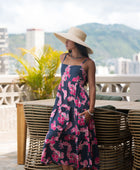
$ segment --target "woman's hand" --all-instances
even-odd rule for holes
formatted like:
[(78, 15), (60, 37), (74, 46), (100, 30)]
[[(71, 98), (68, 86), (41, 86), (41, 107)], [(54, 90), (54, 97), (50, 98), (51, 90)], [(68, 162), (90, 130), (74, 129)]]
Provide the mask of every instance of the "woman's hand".
[(90, 123), (89, 122), (92, 117), (89, 113), (88, 110), (85, 111), (80, 114), (80, 116), (85, 116), (85, 119), (86, 123)]

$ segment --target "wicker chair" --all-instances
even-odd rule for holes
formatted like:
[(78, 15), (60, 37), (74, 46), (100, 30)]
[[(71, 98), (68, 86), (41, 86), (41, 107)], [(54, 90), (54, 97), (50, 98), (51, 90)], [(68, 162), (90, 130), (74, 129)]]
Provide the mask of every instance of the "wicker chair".
[(131, 134), (132, 134), (133, 144), (133, 153), (134, 155), (133, 168), (138, 169), (140, 169), (140, 110), (131, 110), (130, 112), (129, 110), (128, 118), (128, 122)]
[(118, 111), (101, 108), (96, 108), (95, 111), (95, 117), (94, 117), (96, 129), (96, 134), (98, 142), (99, 153), (100, 161), (100, 170), (131, 170), (132, 168), (132, 155), (131, 146), (132, 144), (131, 135), (128, 128), (127, 117), (128, 116), (124, 113), (118, 112)]
[(25, 163), (25, 170), (30, 170), (30, 169), (34, 170), (35, 169), (39, 170), (43, 169), (52, 170), (61, 170), (63, 169), (59, 166), (54, 164), (46, 165), (45, 166), (41, 164), (41, 155), (45, 138), (47, 132), (49, 127), (49, 122), (50, 114), (52, 110), (52, 107), (48, 106), (36, 105), (30, 105), (26, 104), (25, 106), (24, 104), (24, 109), (25, 117), (27, 125), (29, 131), (30, 141), (29, 145), (28, 154)]
[[(115, 111), (113, 107), (113, 110), (112, 110), (101, 108), (96, 108), (95, 111), (95, 115), (94, 120), (95, 118), (96, 131), (98, 143), (100, 158), (100, 170), (127, 170), (131, 169), (131, 164), (132, 160), (131, 153), (131, 136), (129, 132), (127, 122), (127, 118), (126, 114), (119, 112)], [(47, 166), (42, 165), (40, 161), (41, 159), (41, 155), (45, 137), (47, 130), (48, 132), (50, 114), (52, 110), (52, 107), (48, 106), (40, 105), (33, 105), (26, 104), (24, 107), (25, 117), (28, 129), (29, 129), (30, 142), (29, 145), (28, 153), (25, 164), (25, 168), (26, 170), (35, 169), (40, 170), (38, 169), (57, 170), (61, 170), (63, 169), (59, 166), (54, 164), (46, 165)]]

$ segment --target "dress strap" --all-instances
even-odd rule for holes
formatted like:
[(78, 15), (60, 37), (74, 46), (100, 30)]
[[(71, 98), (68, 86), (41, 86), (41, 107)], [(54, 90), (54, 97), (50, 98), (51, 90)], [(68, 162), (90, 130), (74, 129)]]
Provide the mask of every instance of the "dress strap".
[(68, 54), (67, 52), (62, 62), (63, 63), (66, 58), (66, 57)]
[(89, 59), (87, 58), (80, 64), (82, 65)]

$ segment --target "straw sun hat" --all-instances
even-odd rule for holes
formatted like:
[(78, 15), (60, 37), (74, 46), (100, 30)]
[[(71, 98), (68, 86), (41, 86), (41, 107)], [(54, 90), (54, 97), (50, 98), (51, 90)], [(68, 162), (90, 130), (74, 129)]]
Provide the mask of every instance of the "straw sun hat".
[(61, 41), (65, 44), (66, 42), (66, 40), (70, 40), (83, 46), (87, 48), (88, 53), (91, 54), (93, 53), (92, 49), (85, 43), (86, 37), (87, 36), (83, 31), (78, 28), (74, 27), (73, 27), (69, 29), (68, 33), (54, 33), (55, 36)]

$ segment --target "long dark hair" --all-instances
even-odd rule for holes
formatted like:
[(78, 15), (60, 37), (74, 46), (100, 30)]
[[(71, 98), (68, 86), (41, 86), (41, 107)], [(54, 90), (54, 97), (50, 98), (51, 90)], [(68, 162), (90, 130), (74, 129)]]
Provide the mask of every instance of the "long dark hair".
[(81, 55), (85, 57), (89, 57), (88, 52), (86, 47), (81, 45), (77, 43), (75, 43), (75, 45), (78, 50), (81, 54)]

